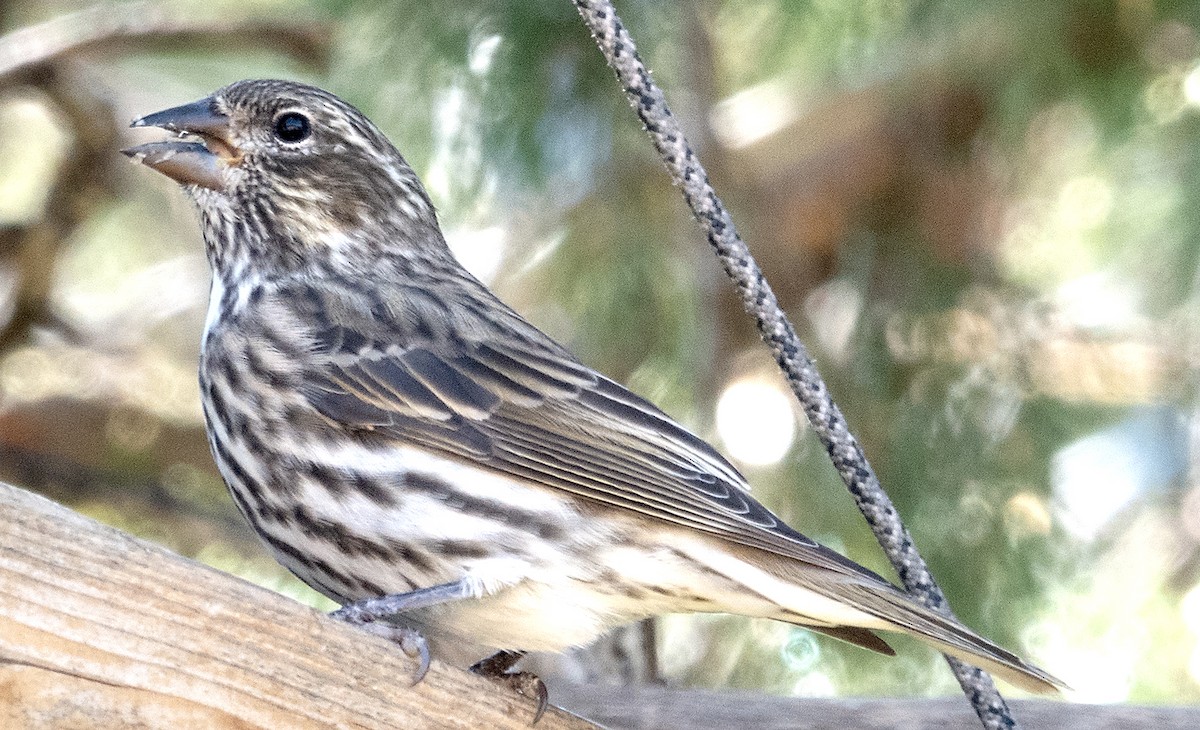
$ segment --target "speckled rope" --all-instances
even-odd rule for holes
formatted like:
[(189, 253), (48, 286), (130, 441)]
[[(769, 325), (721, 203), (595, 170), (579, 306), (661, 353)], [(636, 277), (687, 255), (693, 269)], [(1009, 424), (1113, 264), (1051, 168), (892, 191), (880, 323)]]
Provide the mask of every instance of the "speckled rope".
[[(660, 154), (675, 184), (679, 187), (738, 292), (745, 310), (756, 318), (759, 331), (800, 402), (812, 426), (907, 590), (927, 605), (949, 615), (949, 607), (888, 496), (883, 491), (862, 450), (773, 293), (762, 272), (739, 235), (731, 217), (709, 183), (707, 173), (690, 146), (669, 109), (664, 96), (639, 57), (634, 42), (608, 0), (573, 0)], [(989, 675), (951, 657), (946, 658), (986, 729), (1009, 730), (1018, 726)]]

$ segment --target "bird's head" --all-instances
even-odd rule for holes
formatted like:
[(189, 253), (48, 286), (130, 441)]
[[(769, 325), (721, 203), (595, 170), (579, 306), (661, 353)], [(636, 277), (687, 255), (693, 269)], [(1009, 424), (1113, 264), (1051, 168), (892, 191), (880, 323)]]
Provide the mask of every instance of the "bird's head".
[(199, 101), (141, 117), (133, 122), (133, 127), (159, 127), (178, 134), (176, 139), (139, 145), (122, 152), (180, 183), (201, 208), (210, 258), (219, 274), (245, 265), (245, 261), (291, 269), (317, 262), (357, 261), (353, 249), (385, 243), (400, 250), (441, 246), (434, 209), (413, 170), (386, 137), (356, 107), (316, 87), (288, 81), (250, 80), (234, 83)]

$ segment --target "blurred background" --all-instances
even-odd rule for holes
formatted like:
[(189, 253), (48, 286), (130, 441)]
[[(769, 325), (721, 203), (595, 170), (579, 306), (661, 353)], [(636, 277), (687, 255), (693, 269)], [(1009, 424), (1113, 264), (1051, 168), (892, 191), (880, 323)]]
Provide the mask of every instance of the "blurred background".
[[(1066, 679), (1077, 702), (1200, 702), (1200, 506), (1197, 353), (1200, 339), (1200, 5), (1184, 0), (962, 2), (958, 0), (626, 0), (617, 7), (961, 619)], [(0, 477), (222, 569), (329, 609), (328, 604), (277, 567), (242, 523), (212, 465), (203, 433), (195, 373), (209, 280), (195, 213), (170, 181), (119, 156), (118, 149), (151, 138), (126, 126), (133, 117), (198, 98), (241, 77), (287, 77), (320, 84), (358, 105), (394, 140), (426, 182), (453, 247), (466, 265), (535, 323), (714, 442), (748, 474), (759, 498), (801, 530), (886, 575), (894, 575), (796, 407), (568, 0), (466, 2), (243, 0), (178, 5), (0, 1), (0, 387)], [(721, 616), (676, 617), (540, 669), (549, 680), (648, 681), (818, 696), (957, 693), (940, 657), (898, 639), (899, 657), (887, 660), (786, 625)]]

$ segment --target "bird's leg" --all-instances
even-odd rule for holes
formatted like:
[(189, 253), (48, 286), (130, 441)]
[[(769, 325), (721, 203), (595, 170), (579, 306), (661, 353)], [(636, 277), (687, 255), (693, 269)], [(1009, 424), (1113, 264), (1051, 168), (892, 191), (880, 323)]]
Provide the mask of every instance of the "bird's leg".
[(374, 598), (369, 598), (346, 605), (330, 614), (334, 618), (356, 625), (362, 625), (397, 615), (403, 612), (428, 607), (471, 597), (473, 593), (469, 582), (463, 578), (454, 582), (427, 587), (401, 594), (392, 594)]
[(541, 679), (531, 673), (510, 671), (517, 662), (525, 656), (526, 652), (520, 651), (501, 650), (481, 660), (470, 667), (470, 671), (480, 676), (489, 678), (507, 685), (521, 695), (536, 698), (538, 704), (531, 725), (536, 724), (541, 718), (548, 704), (548, 691)]
[(419, 657), (419, 666), (412, 681), (414, 685), (422, 680), (429, 669), (430, 655), (427, 643), (423, 636), (414, 629), (389, 623), (385, 619), (397, 616), (405, 611), (423, 608), (466, 598), (472, 595), (469, 585), (465, 580), (428, 587), (401, 594), (395, 594), (361, 600), (331, 612), (331, 617), (362, 628), (370, 633), (386, 638), (398, 644), (409, 657)]

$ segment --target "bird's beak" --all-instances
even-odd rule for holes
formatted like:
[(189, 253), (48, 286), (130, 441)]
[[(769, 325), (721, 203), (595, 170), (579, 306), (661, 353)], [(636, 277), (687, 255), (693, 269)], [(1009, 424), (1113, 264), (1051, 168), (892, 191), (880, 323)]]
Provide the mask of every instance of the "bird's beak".
[(214, 100), (209, 97), (193, 103), (165, 110), (132, 121), (131, 127), (157, 127), (178, 133), (180, 137), (195, 135), (201, 142), (178, 140), (148, 143), (122, 150), (124, 154), (156, 170), (182, 184), (199, 186), (219, 191), (225, 190), (225, 169), (240, 162), (241, 153), (231, 141), (229, 117), (217, 110)]

